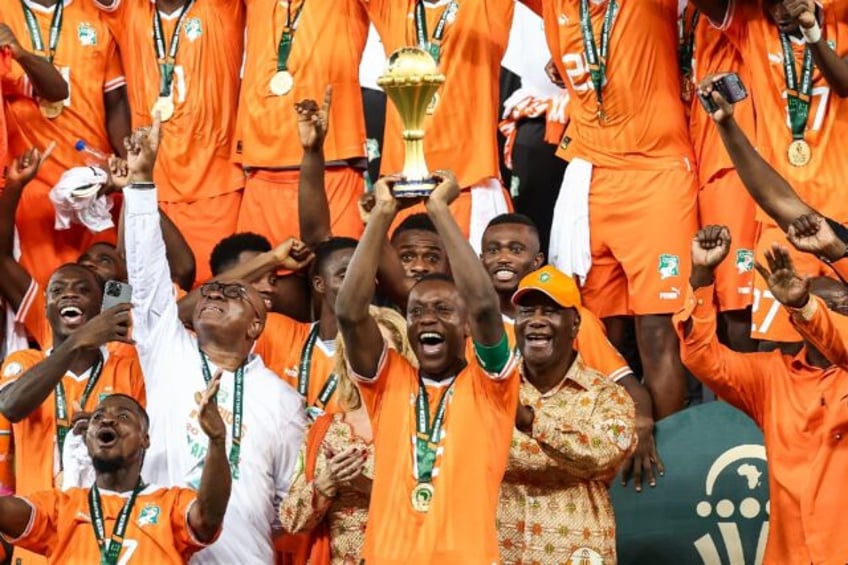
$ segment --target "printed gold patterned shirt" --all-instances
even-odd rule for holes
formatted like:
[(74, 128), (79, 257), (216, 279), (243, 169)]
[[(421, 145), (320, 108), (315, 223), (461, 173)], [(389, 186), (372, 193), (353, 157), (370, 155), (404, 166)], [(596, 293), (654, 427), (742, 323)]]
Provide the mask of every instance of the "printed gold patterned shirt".
[(578, 355), (561, 383), (544, 394), (523, 378), (520, 391), (520, 403), (534, 408), (535, 416), (531, 435), (514, 430), (508, 466), (501, 488), (498, 521), (502, 563), (507, 564), (527, 564), (534, 563), (580, 565), (608, 565), (616, 562), (615, 543), (615, 519), (608, 492), (608, 483), (636, 445), (634, 404), (625, 390), (596, 371), (586, 367)]
[[(359, 564), (365, 536), (370, 496), (356, 491), (339, 489), (337, 495), (330, 503), (317, 496), (314, 481), (308, 482), (304, 473), (306, 452), (305, 442), (299, 453), (299, 462), (291, 488), (280, 505), (280, 515), (283, 529), (291, 533), (304, 533), (312, 531), (325, 519), (329, 521), (331, 554), (331, 564), (336, 565)], [(358, 446), (367, 448), (368, 452), (363, 475), (373, 479), (374, 459), (373, 446), (354, 434), (351, 426), (343, 420), (343, 413), (333, 415), (333, 421), (327, 431), (323, 444), (334, 453), (340, 453), (349, 447)], [(326, 451), (322, 448), (318, 453), (314, 476), (319, 476), (327, 467)]]

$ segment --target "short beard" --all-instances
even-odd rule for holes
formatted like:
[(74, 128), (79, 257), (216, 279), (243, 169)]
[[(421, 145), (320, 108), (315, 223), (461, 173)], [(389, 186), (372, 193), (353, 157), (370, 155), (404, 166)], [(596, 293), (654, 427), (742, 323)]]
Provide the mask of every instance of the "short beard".
[(97, 473), (114, 473), (125, 467), (125, 459), (122, 457), (107, 459), (96, 457), (92, 457), (92, 463), (94, 468)]

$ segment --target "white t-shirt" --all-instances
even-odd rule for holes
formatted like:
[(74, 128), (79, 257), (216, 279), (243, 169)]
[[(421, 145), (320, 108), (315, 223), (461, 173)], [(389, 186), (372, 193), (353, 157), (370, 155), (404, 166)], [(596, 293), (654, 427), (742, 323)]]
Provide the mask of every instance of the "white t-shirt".
[(560, 94), (561, 90), (549, 80), (545, 72), (545, 66), (551, 57), (545, 35), (543, 20), (522, 3), (516, 3), (513, 21), (508, 45), (502, 61), (502, 66), (519, 76), (522, 81), (522, 88), (531, 92), (539, 98), (554, 97)]
[[(205, 388), (197, 339), (179, 322), (176, 300), (165, 254), (155, 190), (126, 189), (125, 193), (125, 224), (128, 277), (133, 289), (133, 333), (145, 377), (151, 446), (145, 457), (143, 478), (159, 484), (197, 488), (209, 441), (200, 428), (197, 417), (199, 395)], [(277, 519), (278, 503), (290, 486), (306, 424), (300, 396), (266, 367), (260, 357), (252, 356), (245, 367), (244, 382), (243, 427), (238, 479), (234, 481), (221, 536), (211, 547), (197, 554), (190, 562), (203, 564), (274, 563), (272, 525)], [(234, 378), (233, 372), (224, 370), (217, 399), (227, 428), (227, 453), (231, 449)], [(210, 361), (210, 372), (214, 375), (217, 369)]]

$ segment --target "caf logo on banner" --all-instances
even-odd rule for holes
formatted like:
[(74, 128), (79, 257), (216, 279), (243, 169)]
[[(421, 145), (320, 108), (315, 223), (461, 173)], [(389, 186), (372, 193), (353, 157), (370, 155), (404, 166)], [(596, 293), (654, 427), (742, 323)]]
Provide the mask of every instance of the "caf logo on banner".
[(616, 480), (611, 489), (617, 524), (618, 559), (620, 564), (690, 565), (762, 565), (769, 528), (769, 502), (766, 455), (761, 432), (747, 416), (723, 402), (713, 402), (691, 408), (661, 421), (657, 426), (657, 447), (666, 467), (665, 477), (658, 478), (656, 488), (645, 487), (642, 494), (635, 493), (632, 484), (622, 488)]

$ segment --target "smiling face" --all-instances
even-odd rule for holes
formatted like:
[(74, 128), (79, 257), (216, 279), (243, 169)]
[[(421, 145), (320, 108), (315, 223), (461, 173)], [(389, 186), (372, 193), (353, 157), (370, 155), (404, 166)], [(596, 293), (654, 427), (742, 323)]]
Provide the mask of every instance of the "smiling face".
[(61, 342), (77, 329), (99, 313), (102, 301), (102, 284), (94, 272), (80, 265), (70, 264), (61, 267), (54, 272), (49, 281), (46, 290), (46, 314), (54, 335), (54, 340), (57, 344)]
[(506, 223), (489, 226), (484, 233), (482, 241), (482, 250), (481, 259), (486, 270), (490, 275), (496, 290), (499, 294), (510, 296), (516, 290), (521, 279), (528, 274), (541, 266), (543, 259), (537, 232), (527, 225)]
[(464, 358), (467, 323), (467, 310), (465, 304), (456, 287), (452, 282), (438, 279), (427, 279), (416, 284), (410, 292), (407, 311), (408, 335), (412, 348), (418, 358), (421, 371), (431, 378), (438, 379), (451, 376)]
[(244, 281), (231, 280), (203, 284), (200, 289), (201, 296), (196, 305), (193, 320), (193, 326), (199, 337), (205, 341), (205, 336), (214, 336), (218, 340), (230, 341), (235, 344), (255, 340), (263, 330), (266, 313), (264, 300), (255, 289)]
[(102, 243), (96, 243), (87, 249), (78, 259), (77, 263), (90, 269), (98, 275), (103, 281), (116, 280), (122, 282), (127, 282), (127, 274), (125, 261), (120, 256), (116, 248), (108, 244)]
[(518, 303), (515, 323), (516, 341), (525, 363), (529, 366), (539, 370), (557, 365), (569, 356), (574, 347), (574, 339), (576, 338), (580, 320), (577, 308), (564, 308), (542, 292), (527, 292)]
[(130, 398), (123, 395), (111, 395), (102, 400), (91, 416), (85, 436), (85, 442), (95, 470), (102, 473), (113, 472), (136, 464), (141, 465), (144, 451), (149, 447), (149, 441), (147, 420), (140, 406)]
[(430, 274), (449, 274), (449, 268), (446, 253), (438, 234), (427, 230), (407, 229), (394, 236), (392, 240), (392, 245), (397, 252), (407, 278), (418, 280)]

